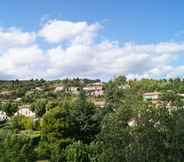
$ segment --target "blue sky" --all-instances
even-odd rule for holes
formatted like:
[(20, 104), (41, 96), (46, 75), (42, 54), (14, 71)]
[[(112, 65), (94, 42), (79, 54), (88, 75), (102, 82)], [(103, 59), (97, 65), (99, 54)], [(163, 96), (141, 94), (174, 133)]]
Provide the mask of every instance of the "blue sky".
[(184, 30), (184, 22), (182, 21), (184, 13), (183, 14), (184, 1), (180, 0), (170, 1), (172, 0), (141, 0), (137, 1), (133, 0), (107, 0), (109, 1), (103, 0), (53, 0), (33, 0), (29, 1), (15, 0), (2, 0), (0, 6), (0, 24), (3, 26), (18, 26), (26, 30), (31, 31), (37, 29), (41, 19), (46, 18), (54, 18), (75, 21), (102, 22), (106, 27), (103, 33), (105, 37), (108, 37), (108, 39), (126, 41), (133, 41), (142, 43), (149, 42), (153, 42), (166, 41), (174, 39), (182, 39), (180, 38), (176, 38), (177, 34)]
[[(0, 70), (0, 79), (18, 79), (42, 77), (50, 79), (79, 76), (84, 77), (108, 79), (118, 74), (122, 74), (129, 75), (130, 78), (135, 77), (149, 77), (158, 78), (183, 76), (184, 65), (183, 58), (184, 27), (183, 14), (184, 1), (180, 0), (170, 1), (172, 0), (141, 0), (137, 1), (133, 0), (58, 0), (33, 0), (29, 1), (15, 0), (2, 0), (0, 3), (0, 27), (2, 30), (0, 37), (0, 46), (3, 46), (0, 55), (0, 63), (6, 60), (10, 63), (7, 68), (4, 64)], [(59, 33), (51, 32), (51, 30), (56, 31), (65, 22), (69, 22), (77, 28), (76, 24), (83, 21), (87, 24), (80, 28), (82, 29), (73, 35), (69, 33), (60, 32), (60, 39), (52, 36)], [(19, 43), (4, 47), (7, 42), (7, 34), (13, 34), (24, 40), (26, 36), (27, 43)], [(26, 48), (33, 49), (42, 56), (33, 56), (29, 53), (12, 59), (15, 55), (16, 51), (26, 50)], [(83, 58), (82, 54), (87, 52), (88, 56), (84, 62), (90, 62), (89, 58), (93, 57), (92, 65), (77, 64), (77, 59)], [(84, 45), (84, 40), (73, 44), (74, 39), (79, 39), (81, 36), (90, 39), (90, 43)], [(61, 58), (60, 62), (68, 62), (64, 64), (58, 64), (58, 67), (53, 67), (50, 62), (54, 62)], [(73, 48), (79, 51), (78, 57), (68, 51)], [(142, 65), (146, 59), (151, 60), (150, 64), (146, 65)], [(40, 34), (41, 29), (49, 29), (49, 34), (44, 32)], [(27, 55), (33, 60), (29, 62), (23, 56)], [(14, 60), (19, 58), (26, 61), (20, 63)], [(34, 75), (33, 70), (40, 69), (38, 74)], [(109, 73), (105, 72), (105, 68), (109, 68), (112, 70)], [(20, 41), (16, 39), (8, 38), (9, 41)], [(57, 26), (46, 28), (53, 23)], [(94, 61), (99, 59), (100, 56), (103, 61), (100, 62)], [(104, 66), (101, 68), (96, 68), (97, 65)], [(91, 25), (96, 27), (91, 31)], [(102, 59), (107, 56), (110, 57), (106, 60)], [(54, 54), (49, 54), (55, 50)], [(106, 65), (111, 63), (111, 67)], [(42, 66), (37, 66), (37, 64), (42, 64)], [(26, 73), (30, 75), (26, 78)], [(93, 54), (89, 53), (94, 50)], [(21, 70), (21, 74), (17, 72)], [(18, 34), (23, 34), (19, 37)], [(106, 53), (105, 56), (101, 53)], [(52, 59), (57, 57), (57, 60)], [(27, 34), (25, 37), (22, 35)], [(11, 28), (14, 28), (13, 32)], [(60, 30), (66, 30), (65, 28)], [(135, 59), (133, 62), (131, 59)]]

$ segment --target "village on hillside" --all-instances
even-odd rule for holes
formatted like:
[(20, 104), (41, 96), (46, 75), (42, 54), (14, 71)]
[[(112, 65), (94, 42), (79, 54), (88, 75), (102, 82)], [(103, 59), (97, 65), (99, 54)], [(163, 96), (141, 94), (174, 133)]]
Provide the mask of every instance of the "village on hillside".
[[(105, 103), (104, 94), (105, 87), (105, 83), (99, 82), (91, 81), (91, 83), (85, 83), (81, 80), (82, 81), (79, 81), (78, 85), (74, 85), (77, 83), (71, 83), (68, 85), (64, 83), (57, 83), (53, 82), (45, 84), (45, 80), (44, 82), (44, 86), (41, 82), (43, 81), (37, 81), (40, 83), (33, 86), (29, 86), (31, 88), (23, 87), (16, 89), (12, 88), (8, 88), (8, 90), (3, 87), (0, 91), (0, 103), (1, 105), (5, 105), (9, 103), (13, 103), (17, 106), (17, 110), (14, 114), (15, 116), (17, 115), (21, 115), (32, 118), (36, 118), (36, 115), (34, 111), (33, 112), (31, 106), (33, 98), (37, 96), (38, 95), (46, 95), (45, 100), (48, 96), (52, 102), (52, 99), (57, 100), (58, 96), (62, 96), (62, 101), (66, 97), (70, 97), (74, 99), (79, 95), (81, 91), (85, 91), (84, 92), (90, 102), (92, 102), (98, 107), (104, 107)], [(1, 109), (0, 112), (0, 121), (4, 121), (10, 119), (6, 112)], [(20, 83), (16, 83), (16, 80), (15, 83), (9, 83), (12, 84), (22, 84)], [(41, 84), (41, 86), (37, 86), (40, 84)], [(40, 97), (43, 98), (45, 97)]]
[[(0, 122), (4, 122), (10, 119), (12, 115), (15, 116), (19, 115), (35, 119), (39, 116), (35, 112), (35, 100), (40, 99), (41, 103), (44, 106), (51, 104), (55, 101), (63, 102), (67, 98), (71, 98), (69, 99), (74, 100), (79, 96), (82, 90), (84, 92), (89, 102), (92, 102), (95, 106), (100, 108), (104, 108), (107, 103), (105, 95), (107, 86), (108, 84), (99, 80), (77, 79), (79, 78), (70, 80), (69, 79), (53, 81), (38, 80), (22, 81), (14, 80), (16, 81), (1, 81), (0, 90)], [(154, 90), (155, 91), (144, 90), (144, 92), (138, 93), (136, 94), (141, 96), (143, 101), (146, 103), (158, 106), (164, 105), (169, 109), (174, 109), (176, 105), (172, 98), (173, 97), (179, 97), (184, 102), (184, 93), (180, 93), (174, 92), (174, 95), (172, 90), (166, 89), (164, 93), (163, 92)], [(135, 88), (132, 85), (132, 81), (128, 81), (122, 86), (118, 86), (118, 89), (123, 89), (123, 90)], [(12, 110), (10, 109), (14, 110), (11, 112), (7, 112)], [(44, 113), (48, 110), (46, 109)], [(47, 100), (46, 102), (43, 100)]]

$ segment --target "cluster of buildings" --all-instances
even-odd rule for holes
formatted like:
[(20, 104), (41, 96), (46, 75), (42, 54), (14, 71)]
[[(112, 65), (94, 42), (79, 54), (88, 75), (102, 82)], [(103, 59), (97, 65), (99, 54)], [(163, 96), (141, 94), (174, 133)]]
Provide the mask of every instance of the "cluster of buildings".
[(13, 91), (1, 91), (0, 94), (0, 96), (10, 96), (14, 93), (16, 92)]
[[(100, 82), (95, 82), (97, 83), (93, 83), (89, 84), (82, 88), (86, 93), (88, 96), (92, 97), (96, 97), (103, 96), (104, 94), (104, 84)], [(17, 112), (13, 115), (16, 116), (21, 115), (27, 117), (35, 118), (36, 116), (36, 114), (30, 110), (30, 105), (22, 105), (24, 106), (19, 106), (19, 108)], [(68, 93), (74, 95), (79, 95), (81, 88), (79, 87), (75, 87), (73, 86), (65, 88), (66, 87), (62, 86), (63, 85), (55, 87), (54, 93), (55, 92), (63, 92)], [(1, 111), (0, 112), (0, 122), (2, 122), (8, 120), (9, 118), (5, 112)], [(104, 105), (104, 101), (95, 101), (96, 104), (100, 106), (98, 107), (103, 107)], [(13, 92), (8, 91), (4, 91), (0, 93), (0, 95), (8, 95), (12, 93)], [(43, 89), (39, 87), (36, 87), (35, 90), (39, 91), (43, 91)], [(18, 102), (21, 101), (21, 98), (17, 98), (14, 100)]]
[[(95, 82), (97, 83), (93, 83), (89, 84), (86, 86), (82, 88), (86, 93), (89, 97), (90, 96), (96, 97), (103, 96), (104, 92), (104, 84), (100, 82)], [(73, 94), (74, 95), (78, 95), (80, 91), (80, 88), (78, 87), (69, 87), (65, 88), (64, 86), (58, 86), (55, 88), (55, 92), (59, 92), (63, 91), (67, 93)]]
[[(161, 92), (146, 92), (148, 93), (144, 93), (143, 96), (144, 101), (148, 101), (154, 104), (159, 105), (160, 103), (164, 103), (163, 102), (161, 99)], [(180, 93), (177, 93), (176, 96), (183, 97), (184, 99), (184, 94)], [(170, 107), (171, 103), (169, 102), (168, 101), (167, 106)]]
[[(16, 116), (23, 116), (33, 118), (37, 117), (36, 116), (36, 114), (30, 110), (30, 105), (22, 105), (21, 107), (20, 105), (18, 111), (13, 115)], [(1, 111), (0, 112), (0, 122), (3, 122), (9, 119), (9, 118), (5, 112)]]
[[(173, 105), (172, 105), (170, 101), (165, 103), (166, 102), (162, 101), (161, 97), (162, 93), (160, 92), (145, 92), (147, 93), (143, 93), (143, 100), (147, 102), (149, 102), (157, 106), (159, 106), (159, 105), (164, 103), (169, 110), (173, 110), (177, 107)], [(132, 118), (132, 119), (128, 121), (128, 125), (131, 127), (136, 126), (138, 122), (141, 119), (136, 118)], [(182, 93), (177, 93), (176, 96), (183, 97), (184, 100), (184, 94)]]
[(95, 96), (93, 97), (103, 96), (104, 92), (104, 84), (100, 82), (96, 82), (98, 83), (89, 84), (85, 87), (83, 89), (86, 93), (88, 96)]
[(65, 88), (65, 86), (57, 86), (54, 91), (57, 92), (64, 92), (68, 94), (78, 95), (80, 91), (80, 88), (78, 87), (69, 87)]
[[(103, 96), (104, 94), (104, 84), (100, 82), (95, 82), (97, 83), (93, 83), (89, 84), (82, 88), (86, 93), (88, 96), (92, 97), (96, 97)], [(147, 93), (143, 93), (143, 97), (144, 101), (147, 101), (152, 103), (156, 105), (160, 105), (158, 104), (162, 103), (161, 98), (161, 92), (145, 92)], [(16, 116), (21, 115), (27, 117), (35, 118), (36, 116), (36, 114), (30, 110), (30, 105), (22, 105), (24, 106), (19, 106), (19, 107), (18, 111), (14, 114)], [(69, 93), (74, 95), (78, 95), (79, 94), (81, 89), (78, 87), (69, 87), (65, 88), (64, 86), (57, 86), (54, 91), (57, 92), (62, 92)], [(5, 112), (1, 111), (0, 112), (0, 122), (8, 120), (9, 118)], [(96, 101), (95, 99), (95, 104), (99, 106), (99, 107), (103, 107), (105, 105), (104, 101)], [(135, 120), (131, 120), (129, 123), (129, 125), (134, 125)], [(178, 93), (175, 95), (182, 97), (184, 97), (184, 94), (180, 93)], [(21, 98), (20, 98), (15, 99), (20, 102)], [(36, 89), (40, 91), (43, 89), (37, 88)]]

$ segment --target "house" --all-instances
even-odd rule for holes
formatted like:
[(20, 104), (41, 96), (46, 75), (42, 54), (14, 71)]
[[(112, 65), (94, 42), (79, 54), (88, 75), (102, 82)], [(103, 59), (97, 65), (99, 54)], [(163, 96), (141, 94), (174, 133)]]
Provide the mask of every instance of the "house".
[(133, 127), (137, 125), (137, 121), (136, 118), (133, 118), (128, 121), (128, 125), (131, 127)]
[(93, 103), (98, 107), (103, 108), (105, 105), (105, 101), (103, 100), (101, 101), (94, 101)]
[(101, 96), (104, 94), (104, 90), (103, 86), (104, 88), (103, 83), (99, 82), (96, 82), (98, 83), (89, 84), (85, 87), (83, 89), (87, 94), (87, 95), (96, 97)]
[(33, 118), (37, 115), (36, 114), (30, 110), (30, 106), (28, 105), (22, 105), (24, 106), (20, 106), (18, 111), (15, 113), (15, 116), (20, 115)]
[(80, 88), (78, 87), (68, 87), (66, 93), (71, 93), (73, 95), (79, 95), (80, 91)]
[(78, 87), (69, 87), (65, 88), (64, 86), (59, 86), (55, 88), (55, 92), (63, 92), (74, 95), (78, 95), (80, 91), (80, 88)]
[(55, 92), (59, 92), (64, 91), (64, 86), (59, 86), (55, 88)]
[(127, 84), (126, 84), (122, 86), (117, 87), (120, 89), (127, 89), (131, 87)]
[[(144, 93), (143, 95), (144, 101), (149, 101), (154, 104), (158, 106), (162, 105), (169, 109), (173, 109), (173, 111), (176, 107), (175, 103), (172, 101), (165, 101), (161, 99), (161, 93), (159, 92), (147, 92), (149, 93)], [(181, 97), (181, 100), (184, 101), (184, 94), (180, 93), (175, 94), (176, 96)], [(169, 89), (168, 92), (170, 91)]]
[(36, 87), (35, 90), (38, 91), (42, 91), (44, 90), (40, 87)]
[(182, 93), (178, 93), (177, 95), (181, 97), (184, 97), (184, 94)]
[(18, 102), (22, 100), (23, 99), (19, 97), (14, 100), (17, 102)]
[(5, 112), (1, 111), (0, 112), (0, 122), (4, 122), (4, 121), (8, 120), (8, 117)]
[(1, 93), (0, 91), (0, 96), (9, 96), (13, 94), (15, 92), (13, 91), (2, 91)]
[(145, 93), (144, 92), (143, 97), (145, 101), (150, 100), (159, 100), (160, 96), (161, 93), (159, 92), (147, 92), (149, 93)]

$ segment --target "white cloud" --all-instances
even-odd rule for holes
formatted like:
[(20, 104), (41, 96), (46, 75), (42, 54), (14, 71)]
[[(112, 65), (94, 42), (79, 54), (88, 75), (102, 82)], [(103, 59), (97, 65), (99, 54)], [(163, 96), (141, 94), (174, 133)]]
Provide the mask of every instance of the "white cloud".
[[(162, 77), (166, 77), (170, 76), (173, 72), (175, 70), (177, 76), (178, 74), (175, 69), (170, 63), (174, 59), (176, 55), (183, 56), (179, 53), (184, 52), (184, 44), (168, 43), (169, 42), (164, 43), (141, 45), (128, 43), (121, 46), (112, 42), (103, 42), (100, 44), (96, 44), (95, 46), (83, 45), (73, 45), (67, 48), (63, 48), (59, 47), (52, 49), (48, 51), (49, 60), (50, 62), (48, 71), (51, 76), (76, 76), (89, 77), (110, 78), (114, 75), (119, 74), (124, 74), (130, 76), (130, 78), (135, 77), (152, 77), (157, 78)], [(168, 46), (164, 48), (163, 44)], [(182, 72), (180, 69), (180, 75)]]
[(143, 72), (145, 73), (139, 74), (128, 74), (127, 77), (128, 79), (132, 79), (136, 78), (138, 79), (147, 78), (151, 79), (152, 78), (158, 79), (163, 78), (167, 78), (167, 79), (171, 78), (182, 77), (184, 76), (184, 66), (182, 65), (175, 67), (168, 65), (163, 65), (163, 66), (158, 68), (156, 67), (148, 71)]
[(45, 56), (43, 54), (41, 49), (40, 49), (36, 46), (32, 46), (28, 47), (16, 48), (11, 48), (7, 50), (4, 54), (0, 56), (0, 74), (5, 73), (9, 76), (13, 76), (14, 78), (25, 79), (35, 78), (44, 76), (44, 71), (47, 65), (47, 60)]
[[(21, 31), (16, 29), (0, 29), (0, 47), (4, 48), (0, 55), (0, 79), (9, 79), (16, 78), (23, 79), (38, 78), (55, 79), (67, 77), (79, 77), (98, 78), (106, 80), (111, 78), (115, 75), (120, 74), (128, 75), (128, 78), (164, 78), (175, 77), (184, 75), (184, 65), (177, 60), (182, 60), (184, 55), (184, 42), (165, 42), (145, 44), (128, 43), (122, 44), (118, 41), (114, 42), (108, 40), (97, 43), (95, 39), (101, 26), (98, 24), (90, 24), (86, 22), (74, 22), (58, 20), (51, 20), (43, 25), (39, 31), (30, 33)], [(45, 46), (42, 41), (37, 42), (35, 32), (41, 38), (45, 39), (50, 43), (48, 49), (44, 48)], [(64, 46), (63, 43), (67, 43), (67, 46)]]
[(48, 42), (53, 43), (57, 43), (65, 41), (70, 41), (74, 43), (86, 43), (90, 44), (94, 37), (95, 37), (96, 33), (101, 27), (101, 25), (97, 23), (93, 24), (89, 24), (86, 22), (85, 21), (81, 22), (75, 22), (59, 20), (51, 20), (44, 24), (39, 32), (39, 36), (40, 36), (46, 39)]
[(20, 30), (16, 28), (10, 28), (6, 29), (0, 28), (0, 46), (1, 50), (4, 49), (6, 49), (12, 47), (25, 46), (31, 44), (35, 41), (35, 33), (33, 32), (31, 33), (27, 32), (23, 32)]

